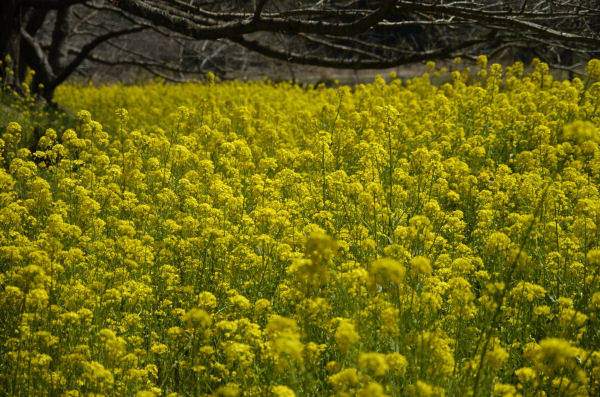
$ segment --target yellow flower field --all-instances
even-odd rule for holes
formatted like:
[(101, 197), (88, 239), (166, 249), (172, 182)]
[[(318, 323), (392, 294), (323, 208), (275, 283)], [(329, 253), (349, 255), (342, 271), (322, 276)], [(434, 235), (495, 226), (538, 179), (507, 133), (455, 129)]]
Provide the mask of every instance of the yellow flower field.
[(372, 84), (331, 88), (267, 82), (214, 82), (167, 85), (159, 81), (143, 86), (59, 87), (57, 103), (77, 113), (76, 129), (47, 130), (33, 152), (23, 146), (22, 126), (13, 121), (0, 134), (0, 391), (14, 396), (444, 396), (591, 396), (600, 395), (600, 60), (589, 61), (586, 77), (554, 82), (546, 64), (536, 62), (528, 74), (520, 63), (504, 69), (480, 56), (476, 70), (439, 71), (431, 63), (423, 76), (408, 80), (376, 78)]

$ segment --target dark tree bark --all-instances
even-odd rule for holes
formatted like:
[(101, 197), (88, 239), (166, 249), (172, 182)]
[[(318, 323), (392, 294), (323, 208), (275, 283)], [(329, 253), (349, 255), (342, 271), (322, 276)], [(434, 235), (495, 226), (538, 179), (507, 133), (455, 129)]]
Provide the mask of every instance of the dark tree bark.
[[(2, 60), (4, 61), (7, 55), (11, 56), (13, 64), (17, 64), (20, 57), (20, 33), (22, 17), (21, 15), (22, 9), (17, 5), (18, 0), (6, 0), (0, 4), (0, 55), (2, 55)], [(3, 76), (8, 80), (8, 83), (12, 83), (11, 79), (7, 76)]]

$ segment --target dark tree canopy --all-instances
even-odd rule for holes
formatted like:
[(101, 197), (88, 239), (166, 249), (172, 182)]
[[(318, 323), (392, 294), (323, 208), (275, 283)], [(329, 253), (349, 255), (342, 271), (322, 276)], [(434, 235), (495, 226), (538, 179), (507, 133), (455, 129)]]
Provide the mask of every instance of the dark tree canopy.
[(89, 61), (109, 65), (136, 65), (155, 74), (176, 79), (197, 72), (237, 65), (242, 60), (228, 61), (240, 46), (251, 52), (286, 62), (347, 69), (386, 68), (420, 61), (473, 56), (484, 52), (492, 56), (507, 53), (538, 57), (552, 64), (572, 66), (575, 59), (585, 59), (598, 54), (600, 47), (600, 3), (596, 0), (567, 1), (529, 0), (496, 1), (492, 0), (457, 1), (431, 0), (425, 1), (373, 0), (253, 0), (3, 0), (0, 4), (0, 57), (10, 56), (14, 76), (4, 71), (4, 80), (18, 87), (30, 68), (36, 72), (33, 88), (50, 101), (57, 86)]

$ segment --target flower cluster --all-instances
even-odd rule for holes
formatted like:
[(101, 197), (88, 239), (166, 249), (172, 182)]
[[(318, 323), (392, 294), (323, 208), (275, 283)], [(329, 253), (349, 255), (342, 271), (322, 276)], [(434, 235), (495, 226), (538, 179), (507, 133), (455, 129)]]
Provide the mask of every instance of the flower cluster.
[(73, 129), (47, 129), (33, 150), (23, 145), (21, 124), (9, 123), (0, 133), (0, 346), (0, 389), (10, 395), (255, 396), (334, 395), (340, 396), (449, 395), (600, 395), (600, 176), (600, 90), (598, 61), (590, 62), (586, 78), (555, 82), (544, 63), (534, 62), (528, 75), (519, 63), (504, 69), (480, 56), (476, 70), (439, 71), (430, 63), (424, 75), (405, 81), (392, 77), (352, 88), (301, 87), (288, 83), (248, 82), (166, 85), (159, 81), (145, 86), (59, 87), (56, 97), (61, 105), (79, 112)]

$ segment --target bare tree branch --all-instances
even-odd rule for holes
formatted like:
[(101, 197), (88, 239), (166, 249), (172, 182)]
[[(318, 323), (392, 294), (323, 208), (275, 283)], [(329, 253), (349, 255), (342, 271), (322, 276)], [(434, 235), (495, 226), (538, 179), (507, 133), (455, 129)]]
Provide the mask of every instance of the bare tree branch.
[(420, 53), (416, 53), (399, 58), (395, 58), (383, 60), (370, 60), (340, 59), (325, 57), (314, 57), (292, 52), (287, 53), (264, 45), (256, 41), (248, 40), (242, 37), (230, 38), (230, 40), (248, 49), (262, 54), (266, 56), (294, 63), (339, 68), (362, 69), (379, 69), (388, 68), (400, 65), (418, 62), (435, 58), (455, 58), (454, 52), (461, 50), (480, 43), (487, 39), (472, 40), (466, 41), (452, 48), (446, 48), (433, 50)]
[(245, 19), (235, 22), (204, 26), (195, 24), (189, 19), (178, 15), (168, 14), (163, 10), (139, 0), (120, 0), (118, 6), (122, 9), (143, 18), (182, 34), (188, 35), (197, 39), (208, 39), (227, 38), (261, 31), (272, 32), (327, 34), (341, 36), (349, 36), (366, 31), (388, 16), (394, 8), (396, 0), (383, 0), (383, 5), (369, 14), (355, 21), (348, 23), (326, 23), (316, 20), (305, 20), (278, 18)]
[(140, 27), (135, 27), (112, 32), (105, 34), (96, 38), (81, 48), (79, 54), (72, 60), (69, 63), (56, 77), (51, 83), (52, 87), (55, 87), (62, 83), (88, 56), (93, 50), (101, 44), (113, 38), (138, 32), (148, 29), (144, 26), (138, 26)]
[(451, 15), (480, 23), (491, 23), (500, 26), (539, 33), (547, 37), (567, 41), (571, 41), (600, 46), (600, 38), (581, 35), (563, 31), (559, 31), (548, 26), (544, 26), (525, 19), (521, 19), (511, 14), (500, 14), (493, 12), (479, 10), (460, 7), (456, 7), (438, 4), (423, 4), (414, 2), (398, 1), (398, 9), (404, 11), (410, 11), (433, 12), (440, 14)]
[[(19, 81), (28, 66), (38, 71), (37, 79), (47, 87), (44, 96), (51, 99), (53, 89), (77, 69), (86, 70), (92, 65), (85, 60), (101, 64), (118, 64), (140, 68), (179, 80), (211, 68), (222, 72), (259, 64), (267, 57), (279, 62), (352, 69), (383, 68), (436, 59), (449, 58), (460, 55), (470, 60), (480, 53), (507, 57), (517, 53), (526, 58), (538, 55), (548, 62), (577, 64), (581, 59), (600, 55), (600, 3), (596, 0), (563, 1), (547, 0), (474, 0), (470, 1), (414, 0), (205, 0), (2, 0), (0, 4), (0, 57), (10, 55), (20, 70), (13, 79)], [(144, 30), (145, 40), (123, 37)]]
[(30, 50), (33, 57), (33, 62), (37, 67), (36, 69), (37, 73), (41, 73), (45, 81), (49, 81), (55, 78), (53, 70), (43, 49), (39, 43), (23, 28), (22, 28), (20, 33), (25, 42), (27, 46)]

